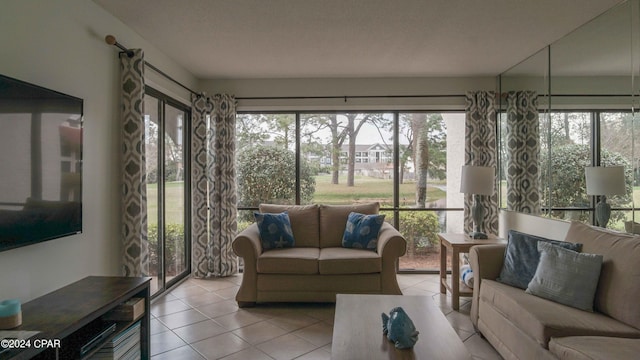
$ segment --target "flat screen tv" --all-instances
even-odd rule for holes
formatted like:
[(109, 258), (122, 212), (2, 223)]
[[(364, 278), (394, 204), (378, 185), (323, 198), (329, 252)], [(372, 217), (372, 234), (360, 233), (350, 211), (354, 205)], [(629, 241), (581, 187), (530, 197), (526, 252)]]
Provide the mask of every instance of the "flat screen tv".
[(83, 100), (78, 98), (5, 76), (0, 74), (0, 252), (11, 249), (82, 232), (82, 132)]

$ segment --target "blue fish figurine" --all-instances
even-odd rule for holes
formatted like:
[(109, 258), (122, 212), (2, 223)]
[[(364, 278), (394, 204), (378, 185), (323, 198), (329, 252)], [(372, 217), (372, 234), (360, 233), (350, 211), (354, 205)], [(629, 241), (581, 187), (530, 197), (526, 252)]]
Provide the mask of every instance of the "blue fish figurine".
[(381, 316), (382, 318), (383, 334), (391, 341), (392, 341), (397, 349), (403, 349), (412, 348), (418, 340), (419, 331), (417, 331), (412, 321), (401, 306), (391, 309), (389, 316), (382, 312)]

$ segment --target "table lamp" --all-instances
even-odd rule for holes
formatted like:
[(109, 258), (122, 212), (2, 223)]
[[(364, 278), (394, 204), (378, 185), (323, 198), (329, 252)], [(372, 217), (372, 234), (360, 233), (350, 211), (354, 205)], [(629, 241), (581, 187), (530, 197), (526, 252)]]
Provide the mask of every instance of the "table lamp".
[(586, 187), (586, 191), (588, 195), (596, 196), (600, 195), (600, 198), (595, 207), (595, 213), (597, 225), (606, 229), (611, 213), (611, 207), (606, 201), (606, 195), (622, 195), (626, 193), (624, 170), (623, 166), (613, 166), (609, 167), (585, 167)]
[(481, 231), (485, 214), (485, 210), (481, 203), (481, 195), (492, 195), (494, 190), (494, 181), (495, 171), (493, 167), (467, 165), (462, 167), (461, 183), (460, 192), (474, 195), (474, 203), (471, 209), (472, 218), (476, 229), (468, 235), (474, 239), (488, 239), (487, 235)]

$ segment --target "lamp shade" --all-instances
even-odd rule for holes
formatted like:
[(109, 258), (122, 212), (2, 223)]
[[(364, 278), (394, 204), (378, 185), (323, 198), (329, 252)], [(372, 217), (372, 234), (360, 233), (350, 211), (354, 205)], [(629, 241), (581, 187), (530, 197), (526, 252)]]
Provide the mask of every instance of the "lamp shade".
[(460, 192), (467, 194), (492, 195), (494, 188), (494, 181), (495, 171), (493, 167), (467, 165), (462, 167), (461, 183)]
[(613, 166), (609, 167), (585, 167), (586, 185), (586, 191), (588, 195), (621, 195), (626, 193), (624, 170), (623, 166)]

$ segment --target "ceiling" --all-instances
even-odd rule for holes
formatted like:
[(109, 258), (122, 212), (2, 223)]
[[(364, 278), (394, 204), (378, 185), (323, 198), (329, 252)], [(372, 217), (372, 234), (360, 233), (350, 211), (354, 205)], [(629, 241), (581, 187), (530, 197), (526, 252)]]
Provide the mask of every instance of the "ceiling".
[[(615, 5), (619, 0), (321, 0), (93, 0), (200, 79), (295, 78), (372, 77), (495, 76)], [(122, 44), (134, 48), (138, 44)]]

